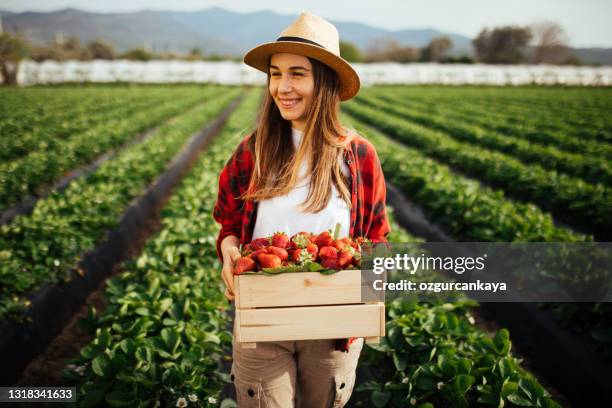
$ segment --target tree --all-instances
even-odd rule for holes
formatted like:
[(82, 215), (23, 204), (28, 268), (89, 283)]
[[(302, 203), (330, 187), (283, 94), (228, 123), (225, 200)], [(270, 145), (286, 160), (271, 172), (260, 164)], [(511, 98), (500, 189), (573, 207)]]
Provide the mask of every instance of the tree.
[(452, 47), (452, 40), (447, 37), (434, 37), (430, 42), (421, 52), (421, 61), (430, 61), (441, 62), (444, 60), (446, 52)]
[(554, 64), (561, 64), (576, 60), (568, 46), (567, 37), (563, 29), (559, 24), (549, 21), (541, 21), (532, 24), (529, 26), (532, 36), (530, 62), (537, 64), (543, 63)]
[(187, 60), (192, 61), (203, 60), (204, 58), (203, 50), (202, 49), (198, 47), (193, 47), (190, 51), (184, 58)]
[(403, 62), (413, 62), (418, 60), (421, 51), (417, 48), (411, 47), (402, 47), (397, 40), (386, 38), (378, 38), (371, 41), (368, 45), (365, 60), (367, 62), (382, 62), (386, 61)]
[(70, 36), (63, 44), (59, 44), (61, 60), (67, 60), (71, 59), (78, 60), (91, 60), (93, 56), (90, 50), (82, 45), (78, 37), (74, 36)]
[(121, 55), (121, 58), (124, 58), (129, 60), (144, 61), (148, 61), (152, 59), (153, 59), (154, 55), (149, 52), (145, 51), (145, 50), (141, 48), (139, 49), (133, 49), (128, 51)]
[(488, 63), (509, 64), (519, 63), (525, 60), (525, 49), (531, 37), (530, 29), (512, 26), (505, 26), (492, 29), (484, 28), (472, 42), (474, 46), (477, 60)]
[(116, 53), (112, 45), (106, 41), (100, 40), (96, 40), (91, 42), (86, 46), (94, 59), (112, 60), (116, 58)]
[(354, 44), (350, 42), (340, 41), (340, 56), (349, 62), (361, 62), (362, 58), (361, 53), (358, 47)]
[(9, 85), (13, 85), (17, 83), (17, 74), (20, 62), (24, 58), (28, 56), (29, 52), (29, 47), (27, 43), (20, 38), (7, 33), (2, 33), (0, 36), (0, 70), (2, 74), (4, 84)]

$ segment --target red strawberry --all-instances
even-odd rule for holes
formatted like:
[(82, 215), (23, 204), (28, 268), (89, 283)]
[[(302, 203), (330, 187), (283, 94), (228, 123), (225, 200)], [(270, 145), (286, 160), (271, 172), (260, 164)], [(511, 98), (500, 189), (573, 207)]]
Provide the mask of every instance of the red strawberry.
[(318, 255), (319, 249), (317, 245), (313, 243), (309, 243), (306, 247), (305, 249), (311, 254), (312, 258), (312, 260), (316, 260), (316, 259)]
[(314, 243), (319, 247), (327, 246), (331, 246), (333, 242), (333, 239), (329, 231), (324, 231), (315, 238)]
[(260, 263), (261, 268), (273, 268), (278, 267), (282, 265), (282, 262), (280, 258), (273, 254), (261, 253), (258, 255), (258, 259)]
[(249, 257), (255, 260), (258, 260), (258, 255), (263, 253), (267, 253), (265, 247), (254, 251), (247, 255)]
[(328, 259), (324, 259), (322, 263), (322, 266), (327, 269), (341, 269), (341, 268), (338, 264), (337, 260), (336, 259), (326, 258)]
[(319, 257), (322, 259), (337, 259), (338, 255), (338, 251), (335, 247), (331, 246), (324, 246), (319, 249)]
[(269, 245), (270, 243), (270, 239), (268, 238), (257, 238), (251, 242), (251, 247), (252, 245), (253, 250), (257, 250)]
[(293, 243), (292, 248), (292, 249), (299, 248), (306, 248), (307, 246), (310, 242), (311, 234), (310, 234), (306, 232), (300, 232), (296, 234), (294, 234), (291, 238), (291, 242)]
[(271, 245), (276, 247), (283, 248), (287, 248), (288, 245), (290, 240), (288, 236), (283, 232), (276, 232), (271, 238), (270, 243), (271, 241)]
[(346, 246), (341, 250), (338, 255), (338, 265), (342, 267), (346, 266), (352, 262), (354, 253), (354, 249), (350, 246)]
[(249, 254), (254, 251), (253, 250), (252, 245), (250, 243), (243, 246), (242, 251), (242, 255), (245, 256)]
[(238, 275), (248, 271), (254, 271), (256, 268), (256, 264), (254, 260), (252, 258), (248, 257), (241, 257), (236, 259), (234, 266), (234, 275)]
[(299, 263), (303, 263), (307, 261), (311, 261), (315, 259), (310, 252), (306, 249), (301, 248), (297, 248), (292, 251), (292, 258), (295, 262)]
[(346, 237), (345, 238), (341, 238), (334, 241), (332, 246), (339, 250), (343, 249), (344, 247), (348, 245), (349, 247), (352, 243), (352, 241), (350, 238)]
[(288, 257), (289, 256), (287, 251), (283, 248), (274, 246), (270, 246), (266, 248), (266, 252), (270, 254), (273, 254), (277, 256), (282, 260), (280, 261), (285, 261)]

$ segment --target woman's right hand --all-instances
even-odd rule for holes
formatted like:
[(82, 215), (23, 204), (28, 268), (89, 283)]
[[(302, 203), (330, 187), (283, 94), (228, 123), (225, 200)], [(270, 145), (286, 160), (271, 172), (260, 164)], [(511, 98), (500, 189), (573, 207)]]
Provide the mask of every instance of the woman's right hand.
[(224, 256), (224, 261), (222, 269), (222, 278), (226, 286), (225, 295), (228, 300), (231, 301), (235, 298), (234, 292), (233, 281), (234, 273), (234, 266), (235, 260), (241, 256), (239, 248), (234, 246), (229, 248)]

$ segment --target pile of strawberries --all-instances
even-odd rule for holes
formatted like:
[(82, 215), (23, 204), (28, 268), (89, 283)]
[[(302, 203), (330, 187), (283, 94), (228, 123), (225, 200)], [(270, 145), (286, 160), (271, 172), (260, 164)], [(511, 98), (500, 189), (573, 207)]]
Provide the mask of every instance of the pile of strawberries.
[(329, 231), (325, 231), (317, 235), (306, 232), (300, 232), (290, 237), (283, 232), (278, 232), (270, 237), (256, 239), (244, 246), (241, 252), (242, 256), (235, 261), (234, 270), (235, 275), (250, 271), (259, 271), (265, 268), (279, 268), (303, 265), (312, 262), (318, 263), (325, 269), (356, 269), (360, 267), (361, 253), (361, 244), (370, 241), (366, 238), (360, 237), (356, 239), (346, 238), (334, 239)]

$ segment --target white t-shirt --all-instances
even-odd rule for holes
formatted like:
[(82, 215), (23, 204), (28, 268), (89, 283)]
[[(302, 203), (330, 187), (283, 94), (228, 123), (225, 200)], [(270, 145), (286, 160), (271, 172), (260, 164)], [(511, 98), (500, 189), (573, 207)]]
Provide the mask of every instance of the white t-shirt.
[[(304, 203), (308, 194), (310, 181), (309, 175), (295, 185), (289, 194), (260, 201), (258, 205), (256, 220), (252, 239), (270, 236), (276, 232), (281, 231), (290, 236), (301, 231), (319, 233), (329, 229), (333, 232), (336, 224), (340, 223), (339, 237), (349, 236), (350, 226), (350, 210), (345, 202), (341, 198), (335, 187), (332, 183), (332, 196), (326, 208), (318, 213), (306, 213), (299, 210), (300, 204)], [(298, 148), (304, 133), (292, 128), (292, 139), (295, 147)], [(307, 173), (307, 162), (303, 161), (300, 170), (300, 178)], [(350, 170), (343, 160), (341, 168), (343, 173), (349, 177)]]

